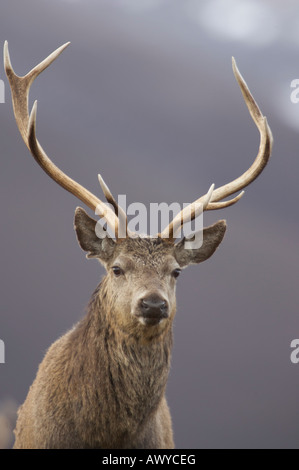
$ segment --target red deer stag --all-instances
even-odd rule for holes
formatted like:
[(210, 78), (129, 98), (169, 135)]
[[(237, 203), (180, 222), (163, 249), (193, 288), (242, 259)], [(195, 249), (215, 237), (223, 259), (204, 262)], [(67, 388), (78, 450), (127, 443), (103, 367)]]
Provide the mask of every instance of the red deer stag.
[(69, 331), (50, 346), (42, 362), (24, 403), (19, 410), (15, 433), (15, 448), (174, 448), (171, 418), (165, 396), (165, 390), (169, 372), (172, 343), (172, 326), (176, 308), (175, 285), (181, 268), (204, 261), (214, 253), (224, 237), (226, 225), (222, 220), (203, 230), (203, 242), (200, 248), (186, 248), (185, 237), (178, 241), (176, 235), (191, 211), (191, 221), (197, 216), (197, 203), (202, 204), (202, 210), (215, 210), (230, 206), (239, 200), (244, 191), (229, 200), (222, 200), (242, 190), (260, 174), (267, 163), (271, 153), (272, 137), (270, 129), (233, 60), (233, 70), (252, 118), (260, 133), (260, 144), (257, 157), (251, 167), (237, 179), (216, 189), (212, 186), (209, 192), (180, 212), (164, 230), (155, 237), (142, 237), (131, 234), (125, 223), (125, 237), (119, 237), (120, 221), (126, 221), (126, 215), (119, 205), (100, 176), (100, 183), (109, 205), (104, 204), (101, 200), (61, 171), (48, 157), (36, 137), (36, 101), (29, 116), (28, 109), (28, 98), (30, 86), (36, 77), (58, 57), (68, 43), (59, 48), (23, 77), (15, 75), (10, 61), (7, 41), (4, 47), (5, 70), (10, 84), (15, 118), (23, 140), (37, 162), (48, 175), (99, 215), (115, 233), (115, 237), (108, 236), (98, 237), (96, 233), (96, 221), (81, 208), (76, 208), (74, 224), (79, 244), (89, 258), (96, 258), (105, 266), (107, 273), (92, 295), (86, 316)]

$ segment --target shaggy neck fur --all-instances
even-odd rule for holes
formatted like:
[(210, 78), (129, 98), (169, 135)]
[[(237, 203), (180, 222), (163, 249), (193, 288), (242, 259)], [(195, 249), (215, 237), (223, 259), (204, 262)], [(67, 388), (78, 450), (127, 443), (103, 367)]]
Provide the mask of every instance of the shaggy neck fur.
[(92, 296), (87, 314), (70, 334), (69, 339), (75, 356), (71, 362), (72, 368), (69, 372), (70, 393), (76, 413), (79, 417), (78, 422), (74, 423), (80, 430), (84, 429), (84, 435), (77, 436), (92, 447), (97, 447), (100, 441), (102, 447), (126, 447), (133, 437), (142, 435), (142, 428), (157, 408), (164, 394), (170, 366), (170, 355), (172, 344), (172, 331), (170, 327), (162, 333), (154, 335), (145, 342), (134, 332), (127, 332), (119, 330), (107, 303), (106, 298), (106, 284), (104, 279)]

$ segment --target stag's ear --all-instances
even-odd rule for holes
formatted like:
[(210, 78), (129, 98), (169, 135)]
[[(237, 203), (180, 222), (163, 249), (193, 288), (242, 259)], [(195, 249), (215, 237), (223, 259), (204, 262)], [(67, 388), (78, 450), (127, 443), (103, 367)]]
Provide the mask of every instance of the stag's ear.
[(185, 238), (180, 241), (175, 247), (175, 255), (177, 260), (181, 267), (184, 267), (190, 264), (196, 264), (204, 261), (210, 257), (215, 251), (221, 242), (224, 236), (226, 229), (226, 223), (223, 219), (211, 226), (204, 229), (203, 232), (203, 240), (202, 244), (199, 248), (193, 249), (189, 249), (185, 247)]
[(97, 221), (92, 218), (81, 208), (77, 206), (75, 213), (74, 226), (77, 236), (78, 242), (80, 246), (83, 250), (89, 253), (85, 256), (88, 258), (97, 258), (101, 261), (105, 262), (109, 260), (112, 256), (116, 245), (115, 241), (107, 235), (103, 238), (99, 238), (96, 233), (96, 227)]

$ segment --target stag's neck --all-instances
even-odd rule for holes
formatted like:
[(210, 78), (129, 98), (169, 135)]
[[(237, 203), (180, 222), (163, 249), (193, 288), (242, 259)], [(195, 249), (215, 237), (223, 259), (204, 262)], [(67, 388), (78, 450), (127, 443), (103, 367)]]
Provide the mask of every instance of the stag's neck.
[[(103, 434), (101, 429), (105, 428), (105, 436), (111, 444), (113, 438), (116, 446), (124, 445), (125, 440), (140, 431), (140, 427), (157, 408), (163, 398), (170, 367), (170, 359), (172, 344), (172, 332), (171, 328), (162, 335), (157, 335), (150, 341), (144, 341), (140, 338), (121, 330), (110, 320), (111, 316), (106, 307), (98, 287), (90, 303), (88, 313), (73, 331), (72, 339), (73, 347), (77, 347), (77, 357), (82, 358), (77, 363), (76, 369), (78, 378), (76, 382), (82, 385), (82, 390), (77, 386), (77, 396), (85, 397), (85, 402), (90, 404), (87, 419), (92, 425), (91, 435), (96, 436), (94, 427), (98, 426), (99, 434)], [(113, 435), (109, 435), (109, 428)], [(118, 428), (118, 435), (114, 432)], [(82, 350), (81, 356), (78, 350)]]

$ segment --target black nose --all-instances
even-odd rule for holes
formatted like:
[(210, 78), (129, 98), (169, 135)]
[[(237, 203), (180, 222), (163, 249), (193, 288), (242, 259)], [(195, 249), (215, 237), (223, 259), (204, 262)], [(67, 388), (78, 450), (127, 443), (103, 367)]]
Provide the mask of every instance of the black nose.
[(157, 324), (163, 319), (168, 317), (168, 306), (167, 301), (156, 295), (153, 295), (146, 298), (141, 299), (140, 308), (140, 316), (142, 316), (147, 323), (152, 324)]

